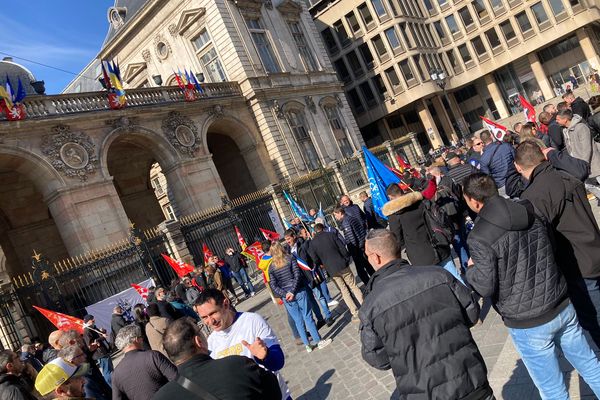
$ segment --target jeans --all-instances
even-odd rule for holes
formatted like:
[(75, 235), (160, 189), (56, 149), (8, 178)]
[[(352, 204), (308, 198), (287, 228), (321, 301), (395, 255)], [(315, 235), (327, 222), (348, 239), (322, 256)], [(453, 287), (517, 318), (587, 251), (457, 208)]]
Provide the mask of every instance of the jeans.
[(457, 268), (454, 263), (454, 262), (451, 256), (449, 258), (439, 264), (438, 265), (442, 267), (447, 271), (451, 273), (457, 280), (463, 284), (464, 284), (464, 282)]
[(310, 295), (306, 288), (301, 288), (295, 295), (294, 299), (291, 301), (284, 300), (284, 304), (288, 312), (294, 321), (297, 330), (302, 341), (306, 346), (310, 345), (306, 334), (305, 325), (314, 341), (318, 342), (321, 340), (315, 323), (312, 317), (308, 301), (308, 296)]
[(461, 274), (467, 267), (469, 256), (466, 239), (466, 234), (464, 224), (461, 224), (458, 230), (454, 236), (452, 245), (459, 258), (460, 264), (460, 270)]
[(319, 286), (320, 286), (321, 292), (325, 299), (327, 303), (331, 302), (332, 300), (332, 298), (329, 292), (326, 279), (323, 279), (323, 280)]
[(574, 307), (570, 304), (552, 320), (539, 326), (523, 329), (509, 328), (512, 339), (534, 383), (538, 389), (542, 399), (567, 400), (569, 396), (559, 364), (557, 353), (557, 348), (561, 349), (568, 361), (576, 368), (580, 375), (590, 387), (596, 396), (600, 396), (600, 362), (590, 347), (578, 322)]
[(235, 272), (231, 271), (233, 276), (236, 281), (242, 288), (245, 294), (248, 295), (253, 292), (254, 292), (254, 288), (249, 278), (245, 269), (246, 268), (242, 268), (237, 272)]
[(107, 384), (112, 387), (112, 378), (113, 366), (111, 358), (109, 356), (105, 357), (104, 357), (97, 360), (100, 370)]
[(314, 293), (310, 288), (306, 288), (309, 306), (309, 308), (314, 314), (317, 321), (321, 321), (324, 319), (316, 299), (319, 297), (315, 297)]
[(590, 335), (596, 345), (600, 348), (600, 278), (591, 279), (579, 278), (567, 278), (569, 296), (577, 314), (580, 324)]
[(327, 301), (321, 290), (321, 288), (319, 284), (312, 289), (312, 293), (315, 299), (317, 299), (320, 305), (323, 317), (327, 320), (331, 317), (331, 313), (328, 307)]

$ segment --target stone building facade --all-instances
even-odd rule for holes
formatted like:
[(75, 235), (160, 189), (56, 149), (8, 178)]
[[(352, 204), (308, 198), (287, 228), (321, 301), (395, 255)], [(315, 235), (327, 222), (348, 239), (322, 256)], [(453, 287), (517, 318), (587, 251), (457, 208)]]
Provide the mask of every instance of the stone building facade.
[[(534, 104), (555, 97), (569, 82), (572, 74), (581, 86), (589, 85), (591, 72), (599, 69), (600, 29), (600, 2), (593, 0), (345, 0), (309, 0), (309, 8), (346, 93), (365, 141), (370, 146), (415, 132), (423, 146), (439, 147), (461, 134), (467, 135), (481, 128), (480, 115), (499, 120), (522, 112), (518, 103), (518, 93), (522, 94)], [(443, 71), (446, 77), (447, 98), (432, 77), (432, 70)]]

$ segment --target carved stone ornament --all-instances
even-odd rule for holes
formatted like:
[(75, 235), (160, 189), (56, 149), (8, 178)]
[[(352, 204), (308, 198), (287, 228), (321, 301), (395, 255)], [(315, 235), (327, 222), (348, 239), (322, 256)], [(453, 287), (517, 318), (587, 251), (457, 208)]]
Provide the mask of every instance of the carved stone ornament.
[(223, 106), (219, 105), (215, 105), (211, 110), (209, 113), (212, 116), (219, 118), (224, 116), (224, 110)]
[(281, 119), (285, 117), (284, 114), (282, 107), (280, 105), (278, 100), (273, 100), (271, 105), (272, 105), (273, 110), (274, 110), (277, 117)]
[(308, 109), (314, 114), (316, 113), (316, 106), (312, 97), (313, 96), (305, 96), (305, 101)]
[(201, 148), (201, 141), (199, 136), (197, 127), (191, 119), (176, 112), (170, 112), (166, 119), (163, 120), (162, 127), (163, 132), (173, 146), (180, 152), (190, 157), (194, 157), (195, 153)]
[(81, 132), (71, 132), (70, 127), (66, 125), (58, 125), (52, 128), (53, 134), (47, 135), (43, 137), (41, 147), (42, 153), (50, 159), (53, 166), (56, 170), (68, 177), (74, 178), (78, 178), (82, 181), (86, 181), (89, 175), (93, 174), (98, 168), (99, 161), (96, 155), (95, 146), (89, 136)]
[(137, 124), (137, 119), (124, 116), (117, 119), (111, 120), (107, 120), (105, 123), (108, 125), (113, 127), (113, 129), (119, 129), (121, 133), (130, 133), (136, 130), (141, 128)]
[(148, 49), (144, 49), (142, 52), (142, 56), (145, 62), (150, 62), (151, 58), (151, 54), (149, 50)]
[(334, 97), (336, 101), (338, 106), (341, 108), (345, 107), (344, 106), (343, 102), (340, 96), (338, 95), (340, 94), (335, 94)]
[(163, 36), (159, 34), (154, 39), (154, 49), (156, 54), (159, 61), (160, 62), (167, 59), (172, 51), (169, 43), (165, 40)]
[(175, 24), (171, 24), (168, 26), (168, 30), (171, 35), (174, 36), (177, 34), (177, 25)]

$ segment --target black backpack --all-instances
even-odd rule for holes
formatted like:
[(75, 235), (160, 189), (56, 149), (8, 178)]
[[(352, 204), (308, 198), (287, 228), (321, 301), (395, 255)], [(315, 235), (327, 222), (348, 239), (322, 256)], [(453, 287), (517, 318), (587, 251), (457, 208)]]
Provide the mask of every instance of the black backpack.
[(423, 212), (425, 220), (432, 246), (436, 249), (444, 247), (448, 247), (451, 245), (454, 234), (454, 229), (453, 224), (448, 215), (435, 201), (424, 199), (423, 202)]

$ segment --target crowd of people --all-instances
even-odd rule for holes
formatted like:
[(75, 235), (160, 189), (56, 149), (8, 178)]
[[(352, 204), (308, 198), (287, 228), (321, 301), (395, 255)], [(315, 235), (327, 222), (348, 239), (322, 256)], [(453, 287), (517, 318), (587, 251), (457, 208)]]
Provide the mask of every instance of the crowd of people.
[[(479, 322), (481, 298), (487, 297), (504, 322), (530, 376), (544, 400), (570, 398), (559, 364), (559, 349), (595, 394), (600, 397), (600, 362), (593, 349), (600, 346), (600, 231), (592, 210), (588, 193), (599, 193), (600, 154), (594, 138), (600, 137), (600, 96), (592, 97), (589, 103), (567, 91), (563, 103), (545, 105), (538, 122), (517, 125), (501, 141), (485, 130), (417, 168), (406, 168), (386, 191), (389, 201), (378, 211), (366, 191), (359, 194), (362, 208), (344, 194), (332, 211), (336, 227), (310, 209), (311, 221), (292, 220), (282, 239), (261, 242), (264, 254), (256, 267), (263, 272), (266, 289), (285, 308), (291, 336), (308, 354), (335, 345), (334, 337), (324, 337), (318, 330), (342, 317), (344, 310), (330, 293), (330, 285), (335, 284), (361, 341), (363, 359), (374, 368), (393, 371), (400, 398), (494, 400), (485, 362), (469, 329)], [(204, 266), (165, 287), (151, 288), (146, 303), (134, 306), (134, 322), (127, 322), (120, 307), (114, 308), (110, 336), (96, 326), (94, 316), (86, 315), (84, 332), (56, 330), (48, 337), (49, 349), (39, 344), (22, 346), (21, 355), (9, 350), (0, 351), (0, 398), (18, 400), (49, 396), (55, 398), (138, 399), (198, 398), (211, 399), (292, 399), (282, 371), (286, 359), (279, 338), (262, 315), (235, 309), (240, 300), (254, 296), (253, 270), (238, 251), (228, 247), (223, 258), (213, 255)], [(114, 368), (111, 353), (117, 349), (124, 355)]]

